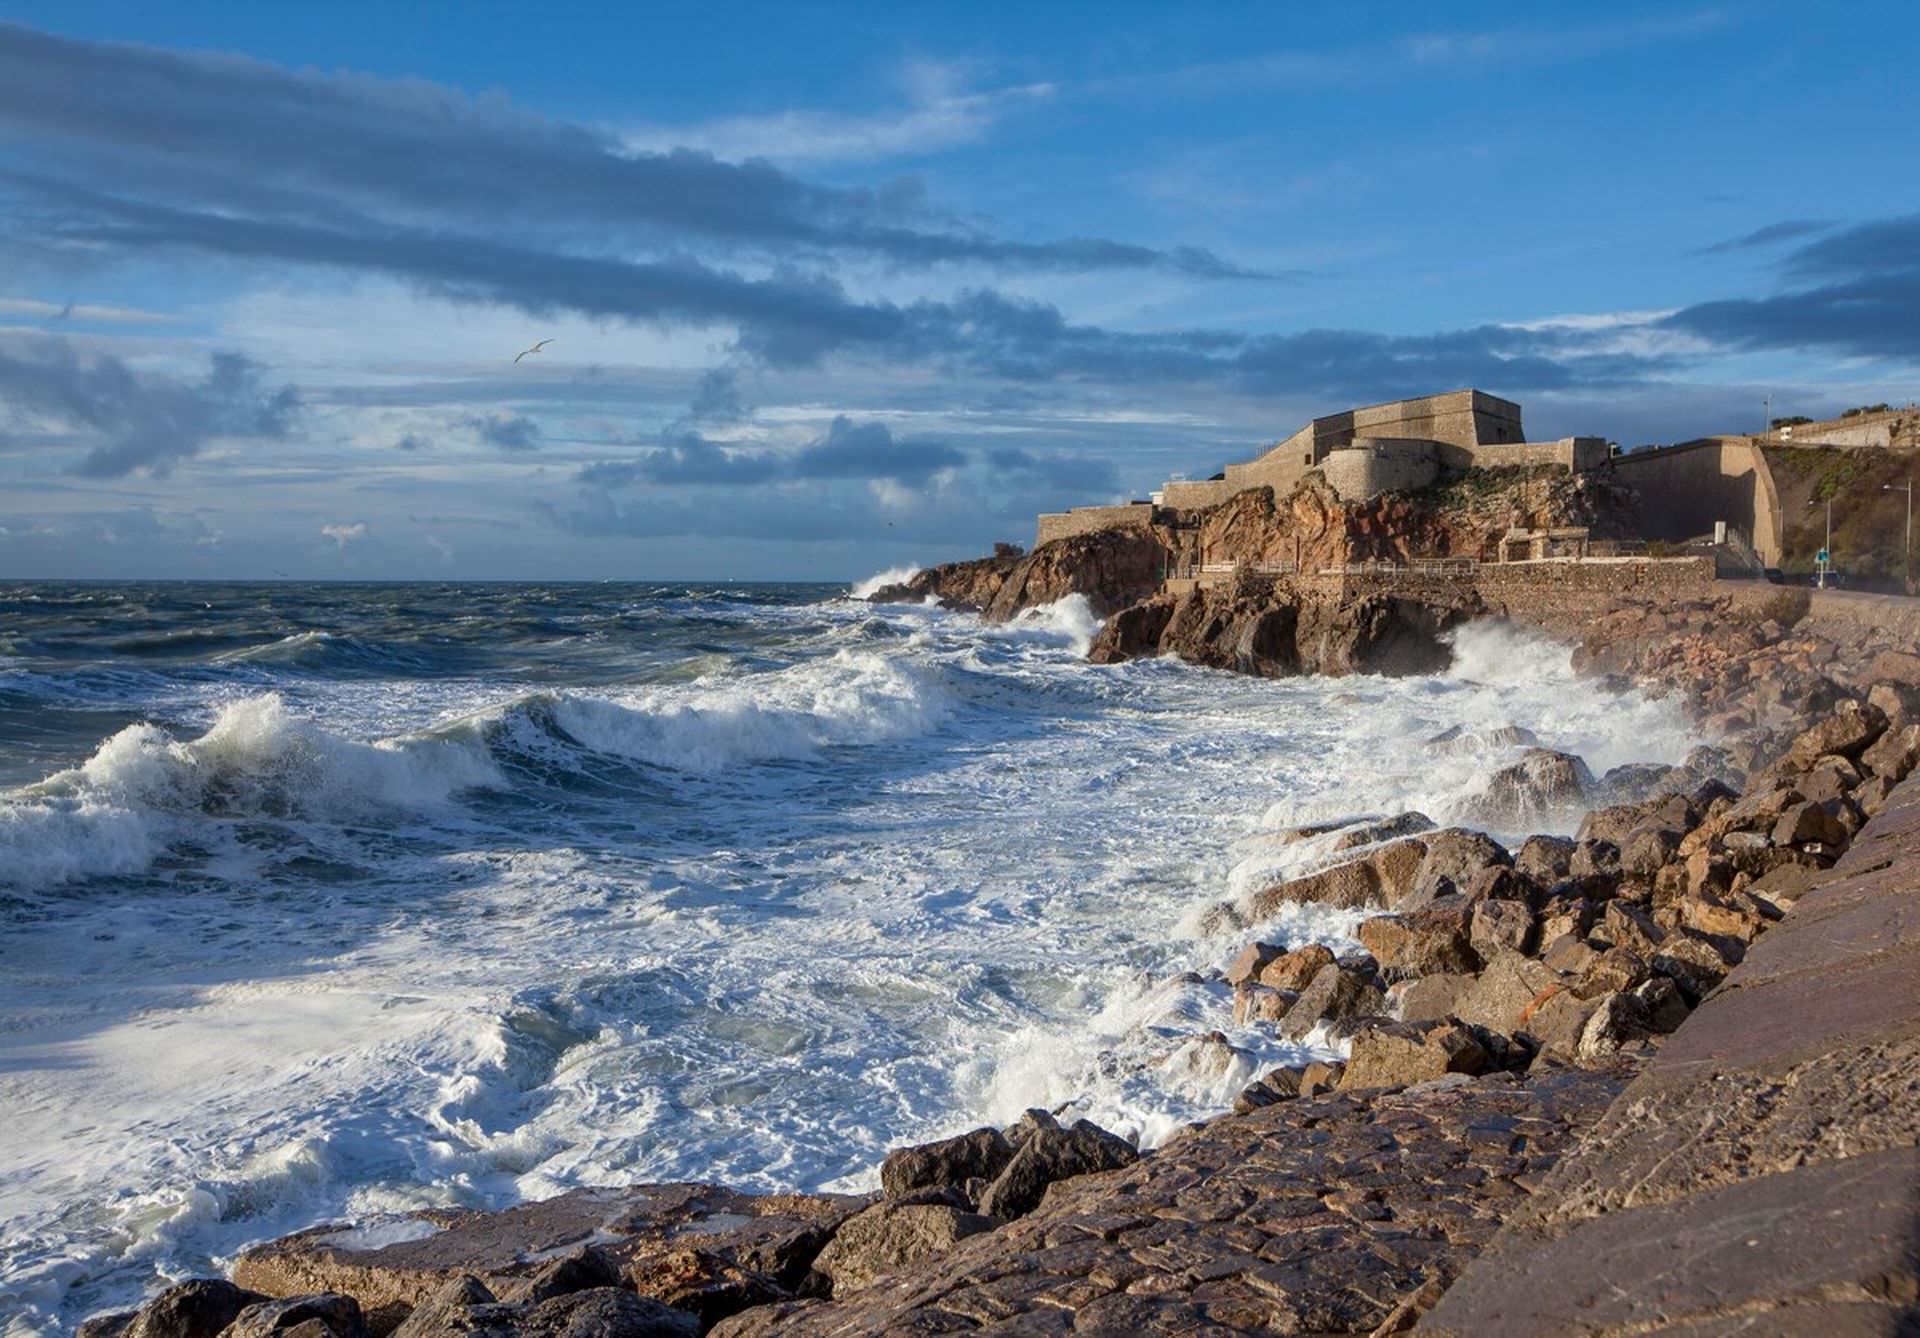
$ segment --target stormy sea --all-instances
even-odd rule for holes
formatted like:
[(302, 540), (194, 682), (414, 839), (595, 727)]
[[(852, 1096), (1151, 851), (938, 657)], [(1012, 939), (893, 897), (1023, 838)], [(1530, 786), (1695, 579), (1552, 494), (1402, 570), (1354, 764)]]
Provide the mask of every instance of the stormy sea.
[[(243, 1245), (310, 1225), (432, 1205), (499, 1206), (583, 1185), (700, 1179), (755, 1189), (866, 1189), (887, 1148), (1063, 1105), (1147, 1146), (1226, 1106), (1253, 1074), (1304, 1052), (1234, 1024), (1217, 970), (1248, 934), (1207, 935), (1210, 908), (1326, 857), (1290, 827), (1415, 808), (1444, 823), (1513, 751), (1514, 725), (1592, 765), (1678, 761), (1693, 743), (1677, 707), (1576, 682), (1565, 649), (1492, 625), (1459, 632), (1452, 669), (1435, 677), (1260, 680), (1155, 660), (1102, 668), (1083, 659), (1097, 620), (1077, 597), (999, 626), (933, 607), (864, 604), (841, 585), (19, 584), (0, 590), (0, 1322), (8, 1334), (66, 1331), (78, 1315), (139, 1299), (165, 1278), (217, 1270)], [(1357, 913), (1301, 906), (1257, 929), (1267, 941), (1350, 947)], [(1218, 1029), (1239, 1051), (1223, 1067), (1195, 1039)]]

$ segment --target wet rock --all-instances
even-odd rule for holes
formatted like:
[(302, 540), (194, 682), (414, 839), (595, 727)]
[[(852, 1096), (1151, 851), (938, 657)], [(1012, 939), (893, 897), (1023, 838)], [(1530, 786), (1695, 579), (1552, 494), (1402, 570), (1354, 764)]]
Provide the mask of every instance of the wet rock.
[(1044, 1111), (1029, 1111), (1022, 1123), (1028, 1127), (1012, 1160), (979, 1199), (980, 1213), (1004, 1220), (1016, 1219), (1038, 1206), (1048, 1187), (1057, 1181), (1127, 1166), (1139, 1158), (1131, 1144), (1083, 1119), (1064, 1129)]
[(390, 1338), (452, 1338), (456, 1335), (474, 1335), (511, 1330), (512, 1321), (520, 1314), (519, 1307), (498, 1304), (498, 1298), (483, 1282), (471, 1275), (461, 1275), (449, 1279), (428, 1295), (393, 1332)]
[(1274, 958), (1263, 967), (1259, 975), (1259, 984), (1273, 989), (1296, 994), (1305, 989), (1322, 968), (1332, 963), (1334, 959), (1332, 952), (1322, 944), (1307, 945)]
[(962, 1188), (970, 1178), (994, 1179), (1013, 1157), (1014, 1149), (998, 1129), (984, 1127), (947, 1139), (894, 1150), (886, 1156), (881, 1168), (882, 1187), (888, 1199), (899, 1199), (928, 1188)]
[(1232, 1045), (1223, 1032), (1213, 1031), (1187, 1037), (1155, 1062), (1175, 1080), (1186, 1080), (1212, 1084), (1227, 1076), (1235, 1067), (1249, 1060), (1248, 1053)]
[(1472, 911), (1461, 899), (1437, 904), (1415, 911), (1371, 917), (1361, 922), (1356, 933), (1388, 979), (1439, 973), (1471, 973), (1479, 968), (1479, 958), (1470, 942)]
[(1459, 725), (1452, 726), (1429, 738), (1422, 745), (1424, 751), (1435, 756), (1451, 756), (1472, 755), (1515, 747), (1533, 747), (1539, 744), (1538, 736), (1523, 726), (1509, 725), (1483, 730), (1471, 730)]
[(1570, 861), (1570, 878), (1586, 892), (1602, 896), (1608, 895), (1622, 874), (1619, 847), (1612, 841), (1591, 836), (1577, 843)]
[(75, 1338), (120, 1338), (136, 1317), (138, 1312), (133, 1310), (127, 1310), (100, 1314), (89, 1317), (78, 1324), (75, 1330)]
[(1304, 1037), (1318, 1025), (1382, 1014), (1385, 1004), (1384, 994), (1362, 973), (1336, 963), (1322, 968), (1287, 1012), (1278, 1029), (1281, 1035), (1294, 1040)]
[(1344, 1077), (1346, 1064), (1342, 1061), (1316, 1061), (1308, 1064), (1302, 1072), (1299, 1093), (1302, 1098), (1310, 1098), (1337, 1089)]
[(1619, 851), (1619, 868), (1623, 874), (1635, 877), (1650, 879), (1677, 854), (1683, 832), (1664, 826), (1643, 825), (1630, 832)]
[(703, 1331), (700, 1319), (689, 1313), (673, 1309), (656, 1300), (617, 1288), (595, 1288), (547, 1300), (525, 1309), (506, 1333), (519, 1338), (696, 1338)]
[(1675, 784), (1683, 784), (1692, 779), (1680, 769), (1669, 765), (1652, 763), (1630, 763), (1609, 769), (1593, 788), (1593, 796), (1606, 804), (1633, 805), (1652, 797)]
[(212, 1338), (222, 1332), (248, 1307), (268, 1299), (260, 1294), (242, 1289), (221, 1279), (193, 1279), (172, 1286), (131, 1314), (128, 1323), (120, 1332), (127, 1338)]
[(1245, 1026), (1258, 1022), (1278, 1022), (1298, 996), (1290, 991), (1281, 991), (1258, 985), (1249, 985), (1235, 991), (1233, 1017), (1236, 1026)]
[(1450, 1073), (1479, 1074), (1491, 1067), (1488, 1056), (1470, 1030), (1456, 1022), (1401, 1022), (1372, 1025), (1355, 1034), (1341, 1090), (1409, 1085), (1434, 1080)]
[(1592, 810), (1580, 821), (1574, 840), (1575, 846), (1592, 841), (1608, 842), (1617, 847), (1623, 843), (1630, 832), (1643, 823), (1647, 815), (1647, 807), (1637, 803), (1613, 805)]
[(1392, 903), (1393, 909), (1413, 908), (1466, 889), (1475, 874), (1488, 867), (1510, 867), (1513, 862), (1505, 849), (1483, 833), (1462, 828), (1449, 828), (1423, 837), (1425, 848), (1407, 892)]
[(1390, 818), (1365, 823), (1340, 832), (1333, 840), (1331, 848), (1337, 852), (1369, 846), (1400, 837), (1415, 835), (1432, 830), (1435, 825), (1426, 815), (1417, 811), (1407, 811)]
[(1588, 806), (1588, 795), (1596, 786), (1595, 778), (1582, 760), (1572, 755), (1535, 747), (1524, 754), (1519, 760), (1491, 774), (1478, 792), (1467, 798), (1462, 813), (1469, 820), (1505, 831), (1524, 830), (1532, 826), (1549, 825)]
[(1093, 664), (1112, 664), (1134, 659), (1157, 656), (1160, 652), (1160, 644), (1175, 610), (1175, 602), (1170, 598), (1155, 596), (1114, 612), (1102, 625), (1089, 648), (1088, 659)]
[(262, 1338), (301, 1330), (304, 1338), (367, 1338), (368, 1331), (359, 1303), (351, 1296), (334, 1293), (314, 1294), (256, 1302), (243, 1308), (223, 1331), (225, 1338)]
[(1270, 917), (1286, 904), (1313, 903), (1342, 908), (1386, 907), (1405, 893), (1427, 851), (1423, 838), (1405, 838), (1381, 847), (1364, 857), (1278, 884), (1254, 894), (1249, 903), (1249, 916), (1256, 921)]
[(1263, 943), (1253, 943), (1244, 947), (1226, 968), (1225, 977), (1227, 983), (1236, 987), (1256, 979), (1266, 965), (1283, 953), (1280, 947)]

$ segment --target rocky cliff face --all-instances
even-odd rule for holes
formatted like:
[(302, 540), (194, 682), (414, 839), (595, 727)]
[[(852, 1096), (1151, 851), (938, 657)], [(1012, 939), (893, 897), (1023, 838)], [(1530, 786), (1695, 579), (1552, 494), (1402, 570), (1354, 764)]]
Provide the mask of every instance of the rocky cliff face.
[(1301, 595), (1284, 584), (1243, 583), (1235, 587), (1202, 588), (1177, 596), (1158, 594), (1120, 611), (1105, 623), (1088, 655), (1097, 664), (1170, 653), (1192, 663), (1262, 676), (1429, 673), (1445, 668), (1452, 655), (1442, 638), (1447, 630), (1482, 610), (1471, 591), (1412, 600), (1377, 593), (1348, 601)]
[(1023, 557), (996, 557), (942, 565), (920, 572), (910, 581), (882, 588), (870, 597), (871, 602), (922, 602), (931, 598), (943, 606), (977, 611), (990, 622), (1007, 621), (1025, 609), (1051, 603), (1075, 593), (1085, 596), (1096, 613), (1103, 617), (1153, 593), (1161, 583), (1167, 553), (1158, 534), (1144, 529), (1124, 529), (1074, 536), (1050, 543)]

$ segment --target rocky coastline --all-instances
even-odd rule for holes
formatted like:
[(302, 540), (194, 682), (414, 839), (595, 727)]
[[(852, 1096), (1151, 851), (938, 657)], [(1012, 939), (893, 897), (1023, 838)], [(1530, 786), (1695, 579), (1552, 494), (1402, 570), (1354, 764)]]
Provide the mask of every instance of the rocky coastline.
[[(1440, 827), (1423, 813), (1388, 814), (1295, 833), (1330, 850), (1324, 866), (1212, 908), (1207, 929), (1246, 940), (1226, 971), (1238, 1023), (1340, 1042), (1346, 1059), (1263, 1073), (1226, 1113), (1145, 1152), (1084, 1120), (1065, 1124), (1046, 1111), (888, 1156), (877, 1195), (749, 1195), (706, 1183), (584, 1191), (495, 1213), (430, 1210), (385, 1223), (317, 1228), (247, 1251), (230, 1278), (182, 1282), (139, 1310), (88, 1320), (87, 1338), (360, 1338), (361, 1334), (696, 1335), (947, 1333), (1399, 1333), (1413, 1326), (1546, 1182), (1683, 1024), (1834, 865), (1920, 762), (1920, 655), (1887, 629), (1810, 617), (1805, 599), (1718, 594), (1689, 602), (1616, 600), (1531, 622), (1572, 645), (1575, 663), (1597, 686), (1674, 693), (1722, 746), (1698, 750), (1681, 765), (1620, 768), (1602, 775), (1513, 731), (1516, 759), (1465, 806), (1477, 822), (1507, 832), (1582, 816), (1574, 838), (1535, 835), (1509, 849), (1469, 826)], [(1166, 549), (1151, 533), (1105, 532), (923, 574), (873, 597), (967, 606), (996, 621), (1076, 593), (1107, 619), (1089, 657), (1099, 663), (1157, 653), (1251, 674), (1429, 672), (1445, 664), (1448, 629), (1493, 611), (1472, 597), (1314, 601), (1278, 582), (1160, 596)], [(1257, 497), (1206, 523), (1288, 548), (1309, 529), (1326, 552), (1405, 540), (1406, 519), (1338, 513), (1309, 488), (1279, 508)], [(1356, 956), (1258, 938), (1276, 908), (1295, 901), (1367, 909)], [(1182, 1061), (1225, 1070), (1237, 1058), (1226, 1035), (1194, 1036)], [(1445, 734), (1419, 745), (1437, 752), (1462, 742)]]

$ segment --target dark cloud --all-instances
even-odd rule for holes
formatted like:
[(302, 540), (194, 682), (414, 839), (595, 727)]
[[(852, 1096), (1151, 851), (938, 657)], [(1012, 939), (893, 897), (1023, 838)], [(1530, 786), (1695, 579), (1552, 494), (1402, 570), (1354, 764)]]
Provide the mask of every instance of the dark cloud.
[(417, 434), (405, 434), (395, 444), (395, 449), (407, 452), (412, 452), (424, 449), (427, 445), (426, 440)]
[(702, 374), (689, 410), (689, 418), (696, 422), (730, 423), (742, 421), (750, 410), (742, 401), (739, 391), (737, 370), (729, 367), (717, 367)]
[(217, 437), (286, 438), (301, 407), (295, 387), (265, 388), (258, 365), (235, 353), (214, 353), (207, 376), (197, 382), (136, 373), (121, 360), (106, 354), (80, 352), (65, 338), (38, 335), (0, 347), (0, 408), (16, 424), (12, 433), (0, 426), (0, 442), (19, 441), (22, 427), (29, 419), (46, 419), (63, 433), (78, 433), (94, 443), (72, 471), (93, 478), (120, 477), (138, 470), (165, 476), (178, 460), (194, 455)]
[(616, 488), (642, 481), (672, 485), (680, 484), (731, 486), (766, 482), (782, 472), (781, 462), (764, 454), (731, 450), (712, 443), (696, 432), (683, 431), (665, 435), (664, 445), (648, 450), (633, 461), (605, 462), (584, 466), (576, 475), (576, 481), (593, 487)]
[(190, 201), (238, 218), (310, 218), (329, 225), (360, 213), (395, 228), (532, 237), (569, 250), (591, 237), (595, 246), (677, 248), (692, 242), (773, 253), (857, 253), (912, 267), (964, 261), (1035, 270), (1165, 269), (1206, 278), (1263, 278), (1199, 248), (1158, 249), (1098, 238), (1032, 243), (1004, 239), (934, 208), (914, 186), (856, 189), (812, 185), (758, 160), (730, 164), (698, 151), (633, 152), (609, 132), (535, 116), (498, 98), (475, 99), (429, 82), (291, 70), (247, 58), (84, 41), (13, 25), (0, 25), (0, 122), (26, 157), (73, 180), (111, 180), (120, 194), (157, 203)]
[(1780, 271), (1791, 280), (1814, 281), (1812, 286), (1758, 298), (1721, 300), (1689, 306), (1667, 317), (1663, 323), (1731, 349), (1803, 350), (1822, 347), (1851, 357), (1920, 359), (1920, 237), (1920, 214), (1855, 226), (1800, 247), (1781, 262)]
[(1090, 497), (1113, 494), (1120, 490), (1120, 476), (1112, 461), (1083, 455), (1057, 455), (1037, 456), (1019, 447), (1001, 447), (987, 451), (987, 462), (1003, 477), (1020, 485)]
[(529, 451), (539, 448), (541, 432), (535, 421), (522, 415), (502, 413), (469, 417), (466, 421), (467, 426), (474, 430), (483, 443), (507, 451)]
[(1827, 230), (1834, 226), (1833, 222), (1818, 220), (1787, 220), (1765, 226), (1740, 236), (1695, 250), (1694, 255), (1714, 255), (1774, 246)]
[(857, 424), (844, 415), (835, 417), (825, 435), (799, 453), (792, 462), (793, 471), (798, 477), (818, 479), (889, 479), (905, 484), (920, 484), (938, 471), (965, 466), (968, 456), (943, 442), (896, 440), (885, 424), (871, 421)]

